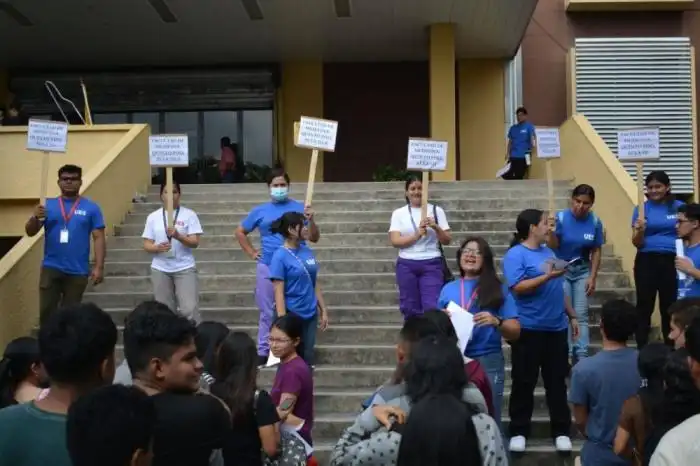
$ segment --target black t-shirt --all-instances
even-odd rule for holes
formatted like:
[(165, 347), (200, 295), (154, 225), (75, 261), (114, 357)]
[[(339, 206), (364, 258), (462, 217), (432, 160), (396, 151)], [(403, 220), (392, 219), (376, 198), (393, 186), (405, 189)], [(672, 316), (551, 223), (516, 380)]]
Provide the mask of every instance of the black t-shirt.
[(231, 424), (229, 413), (221, 401), (209, 395), (201, 394), (193, 395), (187, 394), (162, 393), (153, 396), (156, 409), (157, 421), (154, 437), (154, 455), (153, 466), (208, 466), (210, 457), (214, 451), (223, 448), (224, 440), (230, 436)]
[[(266, 391), (260, 390), (257, 399), (257, 404), (254, 408), (252, 400), (249, 407), (245, 413), (237, 415), (233, 420), (233, 427), (224, 442), (223, 454), (226, 465), (245, 466), (261, 466), (262, 462), (261, 448), (262, 448), (259, 432), (260, 427), (272, 425), (280, 421), (274, 404), (270, 396)], [(212, 393), (224, 399), (223, 386), (218, 383), (211, 387)]]

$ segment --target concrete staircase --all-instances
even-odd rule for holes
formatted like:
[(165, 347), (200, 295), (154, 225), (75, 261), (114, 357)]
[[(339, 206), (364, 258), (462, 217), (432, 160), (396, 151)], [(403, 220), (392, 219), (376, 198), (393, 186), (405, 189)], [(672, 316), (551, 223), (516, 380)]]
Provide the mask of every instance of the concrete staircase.
[[(328, 453), (341, 433), (358, 411), (362, 400), (390, 377), (395, 363), (395, 344), (401, 324), (394, 273), (395, 251), (388, 243), (387, 233), (391, 212), (403, 203), (403, 183), (319, 183), (315, 189), (314, 205), (322, 237), (314, 247), (321, 268), (320, 279), (330, 311), (331, 328), (318, 336), (316, 380), (316, 421), (313, 435), (321, 464), (327, 464)], [(206, 320), (217, 320), (255, 336), (258, 316), (253, 295), (255, 264), (244, 255), (233, 236), (233, 230), (252, 207), (267, 200), (266, 186), (261, 185), (187, 185), (182, 187), (182, 203), (198, 212), (205, 234), (196, 255), (200, 276), (202, 316)], [(547, 208), (546, 183), (540, 181), (434, 183), (431, 187), (430, 198), (446, 210), (455, 241), (444, 250), (453, 268), (456, 248), (467, 235), (482, 235), (490, 242), (500, 260), (510, 241), (517, 213), (526, 207)], [(85, 298), (110, 311), (118, 325), (136, 304), (152, 297), (149, 276), (150, 258), (141, 248), (141, 235), (147, 214), (160, 206), (157, 189), (152, 187), (145, 203), (135, 204), (117, 236), (109, 239), (105, 283), (87, 292)], [(573, 464), (573, 459), (557, 456), (549, 439), (548, 417), (543, 388), (537, 388), (532, 435), (527, 454), (515, 462), (521, 465)], [(632, 290), (610, 246), (606, 246), (597, 292), (592, 300), (591, 324), (597, 324), (599, 304), (613, 297), (632, 298)], [(558, 181), (555, 185), (556, 208), (565, 208), (568, 204), (570, 185)], [(274, 370), (262, 370), (260, 377), (262, 386), (271, 386)], [(292, 197), (304, 199), (303, 185), (292, 185)], [(593, 352), (600, 346), (599, 330), (592, 328)], [(504, 402), (504, 423), (507, 429), (509, 390), (507, 386)], [(507, 365), (510, 360), (510, 347), (505, 346)]]

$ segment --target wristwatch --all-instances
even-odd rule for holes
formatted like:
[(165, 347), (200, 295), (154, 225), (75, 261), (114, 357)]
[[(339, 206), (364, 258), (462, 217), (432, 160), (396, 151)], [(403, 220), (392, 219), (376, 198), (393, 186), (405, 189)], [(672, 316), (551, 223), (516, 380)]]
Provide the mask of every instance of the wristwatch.
[(497, 324), (497, 328), (500, 328), (502, 326), (504, 319), (501, 318), (497, 316), (495, 316), (498, 322)]

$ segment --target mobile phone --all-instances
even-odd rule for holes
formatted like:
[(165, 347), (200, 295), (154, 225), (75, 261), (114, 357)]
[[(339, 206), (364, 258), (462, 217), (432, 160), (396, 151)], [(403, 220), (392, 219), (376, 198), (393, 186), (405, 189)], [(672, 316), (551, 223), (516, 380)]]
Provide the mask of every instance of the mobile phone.
[(579, 257), (574, 259), (573, 259), (567, 263), (566, 267), (564, 268), (581, 265), (583, 263), (583, 259)]
[(290, 410), (294, 403), (294, 401), (291, 397), (286, 399), (282, 400), (279, 406), (280, 409), (284, 411)]

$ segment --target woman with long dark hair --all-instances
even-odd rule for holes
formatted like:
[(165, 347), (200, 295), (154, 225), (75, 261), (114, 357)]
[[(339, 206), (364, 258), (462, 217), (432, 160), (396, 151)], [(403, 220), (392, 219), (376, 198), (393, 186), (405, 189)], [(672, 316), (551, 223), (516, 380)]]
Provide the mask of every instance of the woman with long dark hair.
[(557, 451), (568, 452), (572, 450), (571, 435), (571, 414), (567, 399), (566, 378), (569, 372), (568, 349), (568, 330), (570, 326), (574, 339), (578, 338), (578, 324), (575, 313), (564, 293), (563, 279), (564, 269), (556, 268), (555, 253), (545, 245), (550, 229), (543, 211), (535, 209), (526, 209), (519, 214), (516, 221), (516, 231), (510, 248), (506, 253), (503, 260), (504, 277), (516, 301), (521, 329), (519, 339), (512, 343), (512, 388), (509, 405), (510, 423), (510, 451), (515, 452), (524, 452), (530, 431), (535, 389), (541, 371), (549, 410), (551, 432)]
[(30, 337), (21, 337), (11, 341), (6, 347), (0, 362), (0, 409), (11, 405), (28, 402), (36, 399), (42, 391), (42, 386), (46, 384), (46, 377), (39, 358), (39, 349), (37, 339)]
[(595, 189), (591, 186), (584, 183), (575, 187), (572, 193), (570, 208), (557, 212), (554, 233), (548, 236), (548, 246), (556, 252), (558, 258), (566, 261), (579, 260), (579, 262), (567, 267), (564, 277), (565, 292), (570, 299), (578, 319), (580, 330), (579, 338), (574, 342), (569, 336), (569, 353), (573, 365), (580, 359), (588, 356), (589, 336), (588, 298), (595, 291), (604, 241), (604, 231), (602, 223), (591, 209), (595, 201)]
[(317, 282), (318, 266), (313, 251), (303, 244), (304, 215), (296, 212), (288, 212), (282, 216), (271, 225), (271, 231), (280, 235), (284, 238), (284, 244), (273, 254), (269, 268), (269, 277), (273, 284), (275, 300), (276, 312), (278, 317), (290, 313), (300, 318), (304, 324), (301, 339), (300, 354), (308, 364), (314, 366), (314, 351), (317, 326), (324, 330), (328, 327), (328, 312), (320, 288)]
[(396, 280), (399, 291), (399, 306), (404, 318), (436, 308), (440, 292), (445, 280), (441, 245), (448, 245), (451, 241), (451, 235), (445, 212), (441, 207), (428, 203), (426, 219), (421, 219), (422, 191), (422, 182), (418, 177), (412, 176), (405, 182), (405, 194), (406, 204), (392, 213), (389, 231), (389, 238), (392, 245), (399, 250), (396, 266)]
[(675, 199), (671, 192), (671, 180), (665, 171), (652, 171), (645, 179), (647, 200), (644, 204), (644, 218), (639, 218), (639, 209), (635, 206), (632, 217), (632, 243), (637, 249), (634, 266), (634, 276), (636, 292), (636, 304), (639, 315), (639, 323), (635, 338), (639, 349), (648, 343), (652, 317), (658, 293), (663, 337), (667, 344), (672, 345), (668, 337), (670, 330), (670, 317), (667, 311), (670, 305), (677, 300), (678, 287), (675, 263), (676, 254), (675, 241), (677, 237), (676, 225), (678, 220), (678, 209), (683, 203)]
[[(272, 224), (284, 214), (290, 212), (304, 214), (307, 223), (305, 231), (305, 238), (315, 243), (320, 239), (320, 232), (314, 220), (314, 212), (311, 207), (289, 197), (290, 185), (289, 175), (282, 168), (274, 168), (268, 175), (266, 181), (270, 196), (270, 201), (258, 205), (252, 209), (235, 230), (235, 235), (243, 251), (253, 260), (257, 262), (256, 274), (255, 297), (256, 304), (260, 312), (258, 331), (258, 344), (259, 364), (264, 365), (267, 361), (270, 350), (268, 341), (270, 328), (276, 314), (274, 289), (271, 281), (269, 268), (273, 255), (277, 249), (283, 245), (284, 240), (282, 236), (272, 231)], [(253, 247), (248, 236), (252, 232), (257, 229), (260, 235), (260, 249)]]
[(225, 402), (231, 411), (232, 419), (232, 430), (224, 443), (223, 454), (225, 464), (244, 466), (261, 466), (261, 449), (268, 457), (273, 458), (277, 455), (280, 442), (279, 419), (275, 405), (267, 391), (257, 389), (256, 381), (258, 370), (257, 348), (252, 338), (244, 332), (232, 332), (222, 341), (216, 360), (216, 368), (214, 373), (218, 381), (212, 385), (211, 392)]
[(461, 278), (448, 283), (443, 287), (438, 302), (440, 308), (445, 309), (449, 303), (453, 302), (474, 315), (475, 327), (464, 354), (467, 357), (477, 360), (487, 373), (493, 394), (494, 417), (500, 427), (502, 401), (505, 379), (505, 360), (502, 349), (502, 338), (511, 341), (516, 340), (520, 333), (520, 325), (517, 318), (517, 305), (508, 287), (503, 284), (497, 275), (493, 252), (486, 240), (480, 237), (469, 237), (461, 245), (457, 252), (457, 260)]

